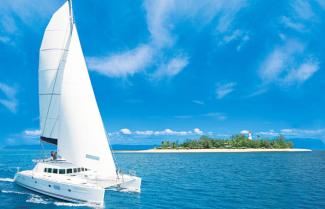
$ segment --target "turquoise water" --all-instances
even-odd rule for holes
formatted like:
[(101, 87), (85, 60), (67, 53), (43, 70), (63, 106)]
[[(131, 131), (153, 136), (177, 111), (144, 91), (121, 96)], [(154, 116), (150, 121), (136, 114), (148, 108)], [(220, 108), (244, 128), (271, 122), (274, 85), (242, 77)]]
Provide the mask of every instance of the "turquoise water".
[[(141, 194), (123, 193), (112, 191), (107, 192), (105, 198), (105, 208), (208, 208), (325, 208), (325, 152), (312, 152), (308, 153), (220, 153), (154, 154), (115, 153), (120, 168), (124, 170), (133, 170), (143, 179), (142, 190)], [(1, 170), (0, 177), (0, 208), (69, 208), (73, 207), (88, 208), (79, 204), (71, 204), (37, 194), (19, 187), (10, 181), (14, 174), (17, 166), (27, 169), (32, 167), (31, 160), (39, 157), (38, 151), (6, 150), (0, 150), (0, 166)]]

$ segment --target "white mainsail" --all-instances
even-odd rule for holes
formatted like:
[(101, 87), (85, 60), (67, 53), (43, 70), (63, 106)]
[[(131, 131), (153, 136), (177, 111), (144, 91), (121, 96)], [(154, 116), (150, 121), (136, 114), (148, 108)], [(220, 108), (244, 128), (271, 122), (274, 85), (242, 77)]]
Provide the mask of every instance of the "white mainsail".
[(53, 16), (48, 26), (44, 35), (41, 49), (39, 73), (39, 80), (41, 123), (42, 136), (48, 142), (53, 139), (57, 139), (58, 151), (59, 156), (70, 162), (80, 166), (95, 170), (100, 174), (105, 176), (116, 177), (116, 169), (104, 127), (94, 94), (85, 61), (82, 51), (76, 27), (69, 13), (69, 4), (65, 3)]
[(40, 50), (39, 71), (39, 92), (40, 114), (41, 137), (46, 141), (52, 143), (56, 143), (58, 138), (58, 130), (59, 126), (58, 124), (59, 104), (61, 84), (63, 72), (65, 51), (68, 44), (71, 27), (70, 28), (69, 11), (69, 6), (66, 2), (52, 17), (48, 25), (44, 34)]

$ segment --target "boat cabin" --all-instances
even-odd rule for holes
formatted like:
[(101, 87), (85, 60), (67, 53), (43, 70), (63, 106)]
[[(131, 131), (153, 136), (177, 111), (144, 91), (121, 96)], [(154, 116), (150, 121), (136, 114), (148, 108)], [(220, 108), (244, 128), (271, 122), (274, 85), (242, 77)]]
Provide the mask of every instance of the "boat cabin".
[(70, 168), (66, 169), (62, 168), (58, 169), (59, 168), (51, 168), (45, 167), (43, 172), (47, 173), (60, 174), (69, 174), (82, 172), (90, 170), (89, 169), (81, 167), (77, 168)]
[(89, 168), (79, 167), (68, 162), (64, 160), (49, 160), (51, 161), (46, 161), (38, 163), (34, 170), (35, 171), (52, 174), (74, 174), (83, 173), (89, 171)]

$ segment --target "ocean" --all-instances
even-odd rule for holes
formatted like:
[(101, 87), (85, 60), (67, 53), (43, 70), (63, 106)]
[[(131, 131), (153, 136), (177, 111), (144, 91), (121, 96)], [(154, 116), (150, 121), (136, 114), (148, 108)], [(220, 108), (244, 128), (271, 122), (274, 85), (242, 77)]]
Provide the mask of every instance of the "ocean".
[[(115, 157), (120, 168), (125, 171), (131, 170), (136, 172), (138, 176), (142, 177), (142, 192), (138, 194), (107, 191), (105, 198), (105, 208), (130, 208), (134, 209), (171, 208), (288, 208), (294, 209), (299, 208), (325, 208), (325, 151), (314, 151), (306, 153), (177, 153), (170, 154), (148, 153), (115, 153)], [(12, 181), (17, 165), (22, 169), (29, 169), (33, 167), (32, 160), (42, 157), (41, 153), (36, 150), (0, 150), (0, 208), (71, 208), (75, 207), (82, 208), (90, 208), (82, 204), (75, 204), (62, 201), (35, 193), (15, 185)]]

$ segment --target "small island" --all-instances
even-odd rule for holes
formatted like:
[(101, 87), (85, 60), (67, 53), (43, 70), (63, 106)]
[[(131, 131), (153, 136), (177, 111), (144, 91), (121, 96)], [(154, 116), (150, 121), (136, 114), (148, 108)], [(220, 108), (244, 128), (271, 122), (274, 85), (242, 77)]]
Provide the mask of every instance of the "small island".
[(201, 152), (299, 152), (312, 151), (308, 149), (293, 149), (293, 142), (288, 140), (282, 135), (277, 136), (273, 139), (258, 139), (252, 140), (241, 134), (232, 136), (228, 139), (217, 139), (211, 138), (207, 136), (202, 136), (198, 139), (188, 139), (181, 143), (179, 143), (176, 141), (162, 141), (160, 146), (153, 149), (136, 151), (131, 152), (150, 153), (178, 153)]
[(290, 141), (286, 140), (282, 134), (274, 139), (263, 139), (253, 140), (249, 139), (243, 135), (239, 134), (233, 136), (229, 139), (214, 139), (207, 136), (202, 136), (198, 139), (191, 140), (189, 139), (181, 143), (168, 141), (162, 141), (160, 147), (157, 147), (157, 149), (250, 149), (248, 148), (257, 149), (292, 149), (294, 144)]

